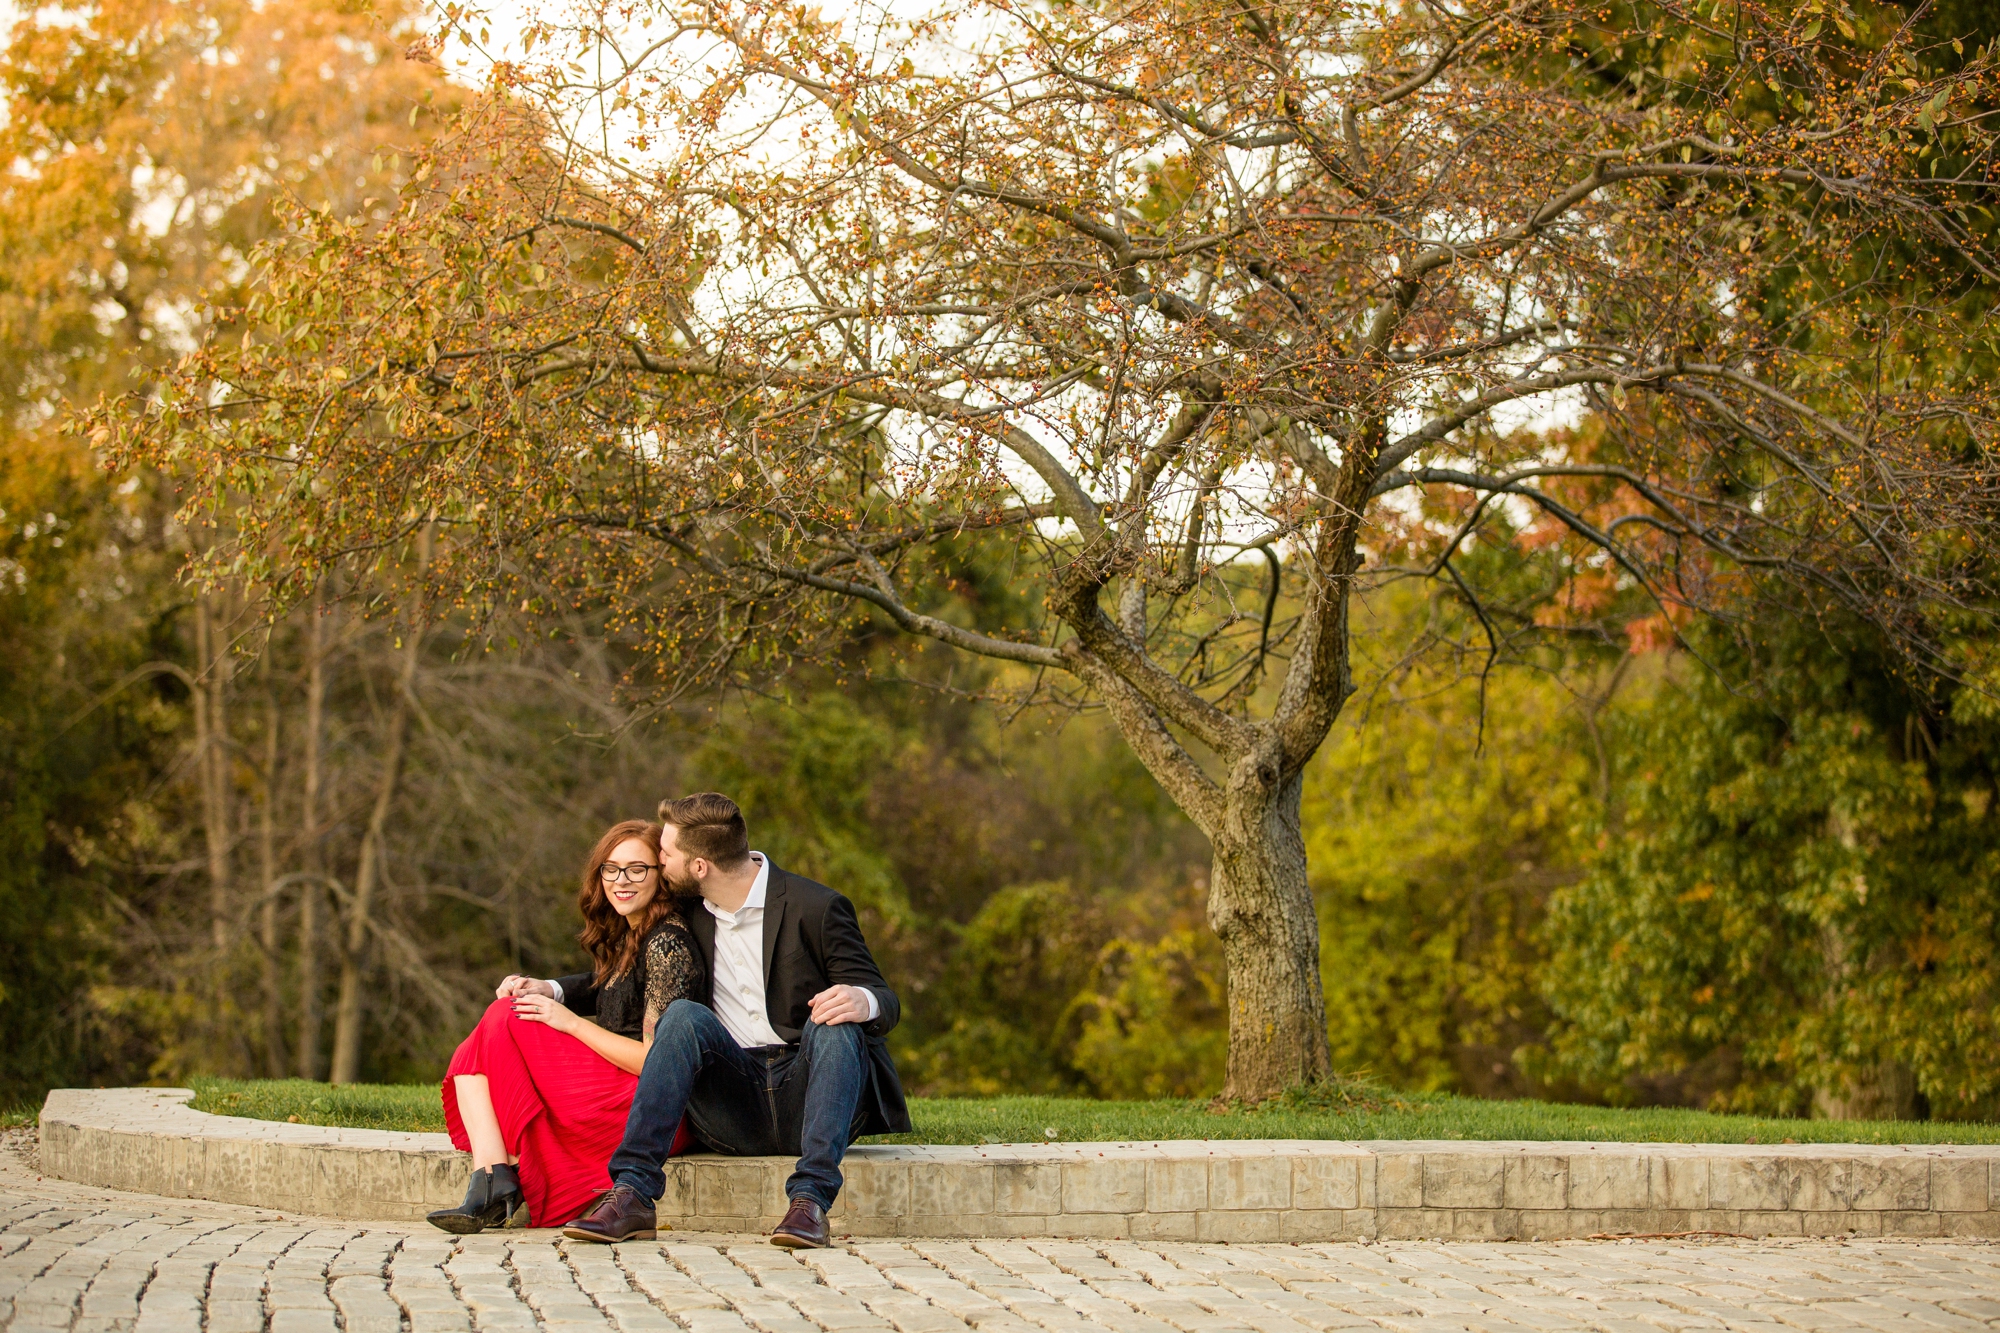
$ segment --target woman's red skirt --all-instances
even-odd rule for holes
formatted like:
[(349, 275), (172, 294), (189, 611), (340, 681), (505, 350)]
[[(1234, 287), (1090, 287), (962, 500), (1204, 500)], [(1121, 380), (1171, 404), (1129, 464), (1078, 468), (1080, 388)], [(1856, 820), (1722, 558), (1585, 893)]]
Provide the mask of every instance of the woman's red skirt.
[[(618, 1068), (577, 1038), (538, 1022), (515, 1018), (509, 1000), (495, 1000), (453, 1057), (441, 1085), (443, 1109), (452, 1143), (463, 1152), (471, 1148), (459, 1110), (454, 1078), (466, 1075), (485, 1075), (506, 1150), (519, 1158), (518, 1170), (533, 1226), (561, 1226), (577, 1217), (609, 1186), (607, 1163), (623, 1137), (638, 1078)], [(684, 1120), (676, 1135), (670, 1155), (682, 1154), (693, 1140)]]

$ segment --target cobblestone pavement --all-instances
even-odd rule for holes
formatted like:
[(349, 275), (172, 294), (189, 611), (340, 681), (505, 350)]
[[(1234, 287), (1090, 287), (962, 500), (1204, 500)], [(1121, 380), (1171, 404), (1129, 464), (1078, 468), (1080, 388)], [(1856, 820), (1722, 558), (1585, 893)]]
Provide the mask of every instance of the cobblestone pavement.
[(1679, 1333), (1968, 1333), (2000, 1324), (2000, 1245), (1959, 1241), (1672, 1241), (1223, 1245), (1081, 1241), (868, 1241), (796, 1256), (749, 1237), (683, 1234), (610, 1248), (566, 1243), (547, 1230), (455, 1239), (425, 1228), (304, 1218), (267, 1210), (104, 1192), (36, 1176), (32, 1136), (14, 1131), (0, 1140), (0, 1327), (18, 1333), (630, 1333), (642, 1329), (710, 1333), (1079, 1333)]

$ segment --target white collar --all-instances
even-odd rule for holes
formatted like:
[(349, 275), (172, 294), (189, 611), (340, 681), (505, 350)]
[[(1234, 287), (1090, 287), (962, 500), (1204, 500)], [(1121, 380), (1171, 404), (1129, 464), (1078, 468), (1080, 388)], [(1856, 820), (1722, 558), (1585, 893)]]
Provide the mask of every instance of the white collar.
[(726, 912), (704, 898), (704, 905), (711, 914), (728, 923), (733, 924), (742, 919), (746, 913), (753, 909), (762, 910), (766, 904), (767, 889), (771, 866), (768, 858), (760, 852), (753, 851), (749, 854), (759, 862), (759, 871), (745, 900), (734, 913)]

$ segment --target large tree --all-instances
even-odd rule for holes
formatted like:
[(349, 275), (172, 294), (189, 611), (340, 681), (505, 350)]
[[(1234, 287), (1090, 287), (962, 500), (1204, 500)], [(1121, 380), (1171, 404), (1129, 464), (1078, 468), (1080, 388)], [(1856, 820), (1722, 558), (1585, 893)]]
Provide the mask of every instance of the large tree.
[[(879, 16), (838, 27), (804, 4), (712, 0), (679, 8), (613, 5), (533, 30), (546, 66), (497, 65), (495, 95), (463, 120), (388, 221), (301, 212), (295, 237), (265, 251), (256, 297), (144, 410), (108, 413), (105, 438), (196, 464), (242, 539), (220, 555), (295, 596), (338, 561), (378, 561), (434, 529), (433, 580), (472, 607), (525, 616), (593, 600), (654, 657), (664, 690), (768, 675), (823, 649), (855, 614), (1015, 667), (1028, 689), (1100, 706), (1214, 849), (1208, 913), (1229, 965), (1229, 1094), (1256, 1098), (1329, 1071), (1316, 925), (1299, 822), (1302, 774), (1350, 695), (1349, 604), (1367, 576), (1444, 578), (1500, 640), (1480, 591), (1455, 561), (1497, 513), (1561, 575), (1565, 598), (1648, 600), (1664, 633), (1710, 601), (1760, 586), (1876, 624), (1916, 663), (1948, 667), (1938, 613), (1979, 614), (1990, 592), (1967, 559), (1997, 504), (1986, 391), (1927, 355), (1993, 282), (1988, 54), (1924, 49), (1895, 12), (1787, 4), (1163, 0), (1045, 7), (972, 0), (917, 22)], [(1026, 620), (942, 610), (966, 541), (998, 547), (1041, 598)], [(1605, 429), (1551, 430), (1581, 411)]]

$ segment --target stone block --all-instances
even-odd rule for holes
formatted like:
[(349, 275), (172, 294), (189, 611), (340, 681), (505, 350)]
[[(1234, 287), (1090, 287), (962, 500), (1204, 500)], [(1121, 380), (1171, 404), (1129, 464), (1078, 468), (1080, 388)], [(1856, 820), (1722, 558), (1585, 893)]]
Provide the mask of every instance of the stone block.
[[(222, 1202), (257, 1205), (263, 1202), (256, 1195), (255, 1163), (248, 1144), (239, 1139), (208, 1139), (203, 1156), (202, 1197)], [(390, 1183), (387, 1192), (381, 1197), (400, 1200), (401, 1180), (394, 1163), (388, 1163), (384, 1173)]]
[(1467, 1208), (1452, 1210), (1452, 1237), (1460, 1239), (1502, 1240), (1517, 1238), (1520, 1234), (1520, 1215), (1517, 1210), (1502, 1208)]
[(1208, 1210), (1238, 1210), (1279, 1211), (1291, 1208), (1293, 1167), (1290, 1157), (1259, 1156), (1212, 1159), (1208, 1168)]
[(1348, 1239), (1375, 1239), (1380, 1233), (1377, 1210), (1365, 1207), (1347, 1211), (1342, 1214), (1342, 1237)]
[(1505, 1156), (1492, 1152), (1436, 1152), (1423, 1155), (1422, 1205), (1426, 1208), (1499, 1208), (1503, 1203)]
[(1931, 1208), (1929, 1155), (1913, 1153), (1857, 1157), (1825, 1163), (1823, 1169), (1806, 1176), (1810, 1187), (1799, 1205), (1814, 1211), (1879, 1210), (1914, 1210)]
[(1568, 1159), (1562, 1156), (1523, 1153), (1506, 1160), (1502, 1204), (1509, 1209), (1560, 1209), (1567, 1205)]
[(1709, 1193), (1711, 1207), (1749, 1211), (1777, 1211), (1793, 1208), (1805, 1190), (1810, 1169), (1823, 1164), (1812, 1160), (1771, 1156), (1739, 1156), (1732, 1154), (1711, 1159)]
[(1984, 1158), (1936, 1156), (1930, 1159), (1930, 1209), (1942, 1212), (1969, 1213), (1990, 1211), (1992, 1205), (1989, 1161)]
[(1579, 1232), (1584, 1235), (1599, 1233), (1626, 1235), (1664, 1233), (1698, 1229), (1689, 1220), (1691, 1214), (1678, 1210), (1643, 1207), (1606, 1209), (1576, 1214), (1579, 1219), (1588, 1218), (1591, 1230)]
[(1385, 1153), (1377, 1156), (1375, 1164), (1375, 1206), (1384, 1209), (1413, 1209), (1423, 1206), (1423, 1155), (1419, 1153)]
[(899, 1218), (910, 1212), (909, 1167), (901, 1163), (850, 1159), (843, 1167), (844, 1184), (836, 1206), (843, 1217)]
[(695, 1162), (695, 1217), (704, 1220), (726, 1218), (756, 1218), (783, 1211), (782, 1182), (765, 1162), (756, 1159), (742, 1160), (718, 1159)]
[(358, 1211), (362, 1199), (358, 1153), (334, 1145), (313, 1150), (309, 1157), (310, 1180), (307, 1188), (314, 1201), (315, 1210), (327, 1216), (355, 1217), (366, 1215)]
[[(78, 1149), (85, 1171), (110, 1182), (143, 1178), (145, 1171), (157, 1169), (158, 1137), (153, 1135), (126, 1135), (89, 1131), (80, 1138)], [(204, 1184), (206, 1171), (206, 1144), (191, 1145), (197, 1164), (191, 1175), (194, 1185)]]
[(1014, 1237), (1058, 1236), (1094, 1239), (1130, 1239), (1130, 1220), (1128, 1215), (1112, 1213), (1074, 1214), (1066, 1213), (1055, 1217), (1038, 1219), (998, 1216), (990, 1220), (996, 1225), (989, 1234)]
[[(394, 1150), (400, 1166), (401, 1191), (398, 1197), (399, 1202), (410, 1204), (420, 1204), (426, 1201), (429, 1173), (423, 1155), (401, 1150)], [(457, 1197), (448, 1201), (453, 1204), (462, 1200), (464, 1192), (462, 1188)]]
[[(134, 1188), (127, 1182), (147, 1179), (149, 1172), (157, 1171), (157, 1144), (152, 1135), (127, 1135), (85, 1130), (79, 1137), (73, 1154), (81, 1178), (92, 1183), (101, 1183), (113, 1188)], [(195, 1144), (195, 1151), (200, 1155), (205, 1172), (205, 1145)]]
[(1345, 1234), (1345, 1224), (1351, 1210), (1332, 1208), (1295, 1208), (1282, 1213), (1280, 1220), (1280, 1240), (1290, 1242), (1318, 1242), (1339, 1239)]
[(470, 1182), (471, 1160), (469, 1154), (421, 1152), (406, 1153), (412, 1187), (408, 1201), (425, 1211), (456, 1205), (463, 1200)]
[(1945, 1221), (1950, 1215), (1926, 1209), (1922, 1211), (1882, 1211), (1879, 1215), (1882, 1235), (1896, 1237), (1933, 1237), (1945, 1235)]
[(1690, 1212), (1687, 1229), (1723, 1232), (1738, 1232), (1742, 1229), (1744, 1214), (1739, 1211), (1715, 1208)]
[(909, 1215), (913, 1217), (943, 1217), (984, 1216), (994, 1214), (994, 1174), (983, 1166), (933, 1162), (914, 1162), (909, 1168)]
[(1360, 1180), (1363, 1158), (1308, 1155), (1294, 1159), (1292, 1166), (1292, 1207), (1301, 1210), (1346, 1210), (1361, 1206)]
[[(43, 1170), (54, 1173), (59, 1163), (67, 1177), (82, 1183), (123, 1187), (115, 1184), (113, 1179), (119, 1173), (108, 1163), (100, 1160), (102, 1148), (113, 1142), (113, 1136), (86, 1130), (75, 1131), (65, 1151), (53, 1156), (43, 1156)], [(197, 1151), (204, 1151), (204, 1144), (193, 1144)]]
[[(162, 1185), (153, 1191), (181, 1197), (200, 1197), (201, 1173), (205, 1166), (205, 1149), (201, 1140), (186, 1135), (162, 1133), (153, 1133), (148, 1136), (151, 1146), (150, 1166), (157, 1172)], [(147, 1188), (140, 1177), (124, 1187), (143, 1191)], [(97, 1132), (90, 1137), (107, 1143), (113, 1136)]]
[(1710, 1206), (1709, 1183), (1709, 1158), (1705, 1156), (1662, 1155), (1652, 1158), (1651, 1196), (1654, 1203), (1664, 1207), (1679, 1209), (1705, 1209)]
[(315, 1176), (307, 1149), (279, 1142), (251, 1144), (250, 1166), (255, 1182), (256, 1197), (262, 1201), (299, 1200), (289, 1205), (295, 1209), (303, 1208), (302, 1193), (310, 1188)]
[(171, 1181), (183, 1190), (194, 1182), (194, 1163), (201, 1147), (183, 1135), (161, 1135), (157, 1132), (142, 1136), (146, 1142), (146, 1152), (139, 1160), (162, 1181)]
[[(130, 1189), (128, 1182), (146, 1180), (159, 1170), (158, 1159), (163, 1144), (153, 1135), (119, 1135), (86, 1130), (79, 1137), (75, 1153), (83, 1175)], [(196, 1164), (189, 1173), (191, 1186), (200, 1187), (206, 1182), (206, 1145), (198, 1142), (189, 1145)]]
[(1753, 1237), (1774, 1236), (1803, 1236), (1805, 1214), (1799, 1211), (1745, 1210), (1741, 1213), (1737, 1229)]
[(1165, 1212), (1149, 1209), (1146, 1213), (1133, 1214), (1128, 1219), (1131, 1237), (1135, 1240), (1152, 1241), (1193, 1241), (1197, 1239), (1198, 1214), (1192, 1210)]
[(386, 1152), (357, 1150), (352, 1153), (355, 1163), (355, 1184), (361, 1206), (380, 1207), (392, 1201), (399, 1201), (403, 1186), (399, 1155)]
[(1808, 1236), (1834, 1236), (1839, 1235), (1880, 1236), (1883, 1210), (1838, 1211), (1807, 1212), (1802, 1215), (1803, 1233)]
[(1208, 1162), (1198, 1159), (1170, 1159), (1147, 1162), (1146, 1211), (1156, 1214), (1176, 1214), (1196, 1212), (1208, 1206)]
[(1204, 1242), (1235, 1243), (1275, 1242), (1282, 1239), (1284, 1212), (1277, 1210), (1210, 1210), (1197, 1214), (1197, 1239)]
[(1376, 1211), (1377, 1235), (1384, 1239), (1430, 1239), (1444, 1237), (1451, 1235), (1452, 1218), (1449, 1210), (1414, 1208), (1383, 1208)]
[(1571, 1208), (1604, 1210), (1646, 1208), (1650, 1203), (1651, 1157), (1639, 1153), (1599, 1150), (1574, 1153), (1569, 1157), (1567, 1203)]
[[(205, 1170), (205, 1153), (200, 1143), (178, 1143), (171, 1137), (159, 1134), (123, 1135), (98, 1132), (89, 1135), (86, 1141), (98, 1171), (113, 1178), (129, 1182), (142, 1182), (169, 1176), (169, 1163), (178, 1157), (184, 1165), (180, 1173), (183, 1190), (200, 1183), (199, 1173)], [(188, 1163), (200, 1163), (200, 1171), (194, 1167)]]
[(1062, 1186), (1060, 1165), (1053, 1163), (1003, 1163), (994, 1166), (994, 1211), (1003, 1214), (1032, 1214), (1051, 1215), (1062, 1212)]
[(1106, 1213), (1128, 1214), (1144, 1211), (1146, 1207), (1148, 1162), (1134, 1159), (1103, 1158), (1062, 1164), (1062, 1211), (1064, 1215)]
[(1573, 1210), (1527, 1210), (1519, 1213), (1520, 1239), (1546, 1241), (1584, 1237), (1603, 1230), (1595, 1213)]
[[(696, 1182), (696, 1163), (685, 1158), (667, 1161), (663, 1169), (663, 1195), (656, 1202), (656, 1215), (672, 1219), (686, 1218), (694, 1215), (697, 1201)], [(842, 1201), (847, 1197), (843, 1190)]]
[(393, 1202), (399, 1206), (407, 1206), (418, 1186), (409, 1156), (400, 1150), (393, 1149), (378, 1154), (385, 1159), (386, 1169), (378, 1174), (377, 1182), (387, 1192), (380, 1198)]
[[(94, 1140), (90, 1153), (97, 1172), (113, 1179), (127, 1179), (135, 1171), (152, 1171), (158, 1164), (158, 1146), (151, 1135), (105, 1135), (91, 1135)], [(251, 1170), (256, 1172), (256, 1165), (252, 1164)]]
[(44, 1171), (64, 1179), (78, 1180), (78, 1166), (74, 1150), (78, 1132), (74, 1127), (61, 1121), (44, 1119), (38, 1130), (38, 1152)]

